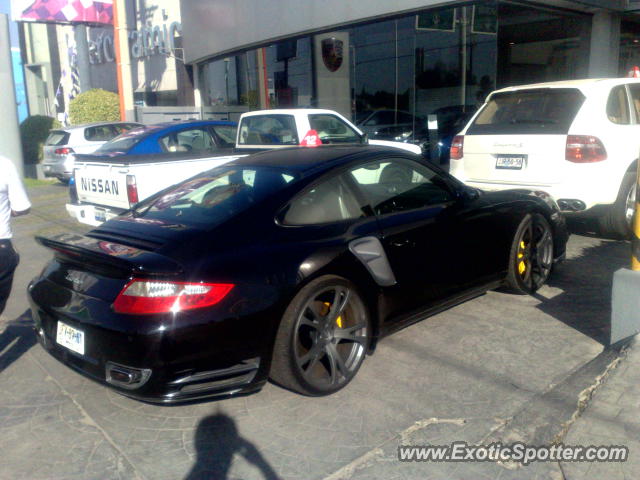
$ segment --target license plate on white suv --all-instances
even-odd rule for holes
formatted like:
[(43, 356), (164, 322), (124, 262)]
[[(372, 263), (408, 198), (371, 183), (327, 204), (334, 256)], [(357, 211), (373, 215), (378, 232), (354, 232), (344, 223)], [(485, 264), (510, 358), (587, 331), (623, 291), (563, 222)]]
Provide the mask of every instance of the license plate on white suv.
[(57, 327), (56, 342), (61, 345), (79, 354), (84, 355), (85, 351), (84, 338), (84, 332), (68, 325), (60, 321), (58, 321)]
[(527, 155), (496, 155), (496, 169), (502, 169), (521, 170), (526, 163)]

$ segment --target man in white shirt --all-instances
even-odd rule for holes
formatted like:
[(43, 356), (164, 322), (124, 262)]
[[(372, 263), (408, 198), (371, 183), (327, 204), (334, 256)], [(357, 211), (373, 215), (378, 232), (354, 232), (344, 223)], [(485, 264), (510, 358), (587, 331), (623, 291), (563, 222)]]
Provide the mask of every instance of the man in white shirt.
[(0, 154), (0, 315), (3, 312), (11, 290), (14, 273), (19, 261), (19, 257), (11, 242), (12, 235), (10, 221), (11, 216), (17, 216), (27, 214), (31, 206), (20, 177), (13, 163), (5, 157)]

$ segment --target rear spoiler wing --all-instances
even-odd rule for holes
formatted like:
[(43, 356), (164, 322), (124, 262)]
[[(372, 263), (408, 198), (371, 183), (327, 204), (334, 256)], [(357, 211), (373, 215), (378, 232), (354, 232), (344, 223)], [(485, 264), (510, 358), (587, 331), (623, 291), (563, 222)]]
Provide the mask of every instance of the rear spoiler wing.
[(157, 276), (166, 275), (177, 275), (183, 273), (183, 268), (180, 264), (165, 256), (130, 246), (77, 234), (63, 234), (48, 238), (36, 235), (36, 241), (42, 245), (73, 260), (84, 263), (105, 265), (127, 273)]

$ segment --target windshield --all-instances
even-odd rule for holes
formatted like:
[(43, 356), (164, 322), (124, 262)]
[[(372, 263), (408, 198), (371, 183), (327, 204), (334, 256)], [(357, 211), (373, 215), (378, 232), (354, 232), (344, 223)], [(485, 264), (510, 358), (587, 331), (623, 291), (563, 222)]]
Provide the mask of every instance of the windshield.
[(120, 152), (125, 153), (143, 139), (146, 132), (146, 128), (136, 128), (120, 135), (105, 143), (96, 150), (95, 154)]
[(504, 92), (493, 95), (468, 129), (467, 134), (567, 134), (570, 126), (585, 98), (579, 90), (574, 88), (558, 89), (545, 88), (543, 89), (530, 89), (511, 92)]
[(133, 216), (160, 223), (179, 224), (199, 228), (212, 227), (219, 224), (279, 191), (284, 188), (296, 178), (296, 174), (278, 168), (257, 166), (222, 166), (199, 175), (168, 190), (139, 203), (133, 210)]

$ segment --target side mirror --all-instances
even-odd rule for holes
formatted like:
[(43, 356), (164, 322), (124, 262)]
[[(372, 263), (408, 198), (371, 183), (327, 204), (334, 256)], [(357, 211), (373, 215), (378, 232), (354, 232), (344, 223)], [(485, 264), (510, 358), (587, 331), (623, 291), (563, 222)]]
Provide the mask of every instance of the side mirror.
[(361, 137), (361, 144), (363, 144), (365, 145), (369, 143), (368, 135), (367, 133), (363, 133)]
[(470, 187), (465, 186), (463, 190), (460, 193), (460, 197), (463, 201), (470, 202), (475, 200), (480, 197), (480, 191), (477, 189)]

